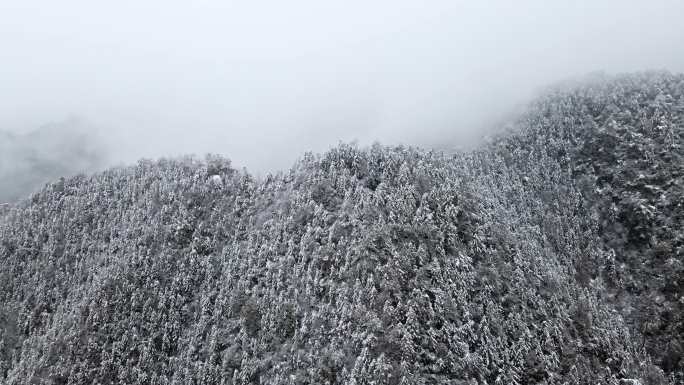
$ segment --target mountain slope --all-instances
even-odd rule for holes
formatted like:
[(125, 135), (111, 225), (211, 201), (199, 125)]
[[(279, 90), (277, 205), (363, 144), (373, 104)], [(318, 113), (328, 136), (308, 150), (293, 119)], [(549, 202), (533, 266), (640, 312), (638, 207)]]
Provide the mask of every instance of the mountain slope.
[[(681, 212), (682, 76), (652, 72), (602, 80), (555, 92), (537, 102), (508, 132), (477, 151), (453, 156), (411, 148), (339, 146), (320, 156), (308, 154), (288, 172), (256, 180), (219, 157), (142, 161), (138, 165), (60, 181), (7, 210), (0, 224), (0, 326), (0, 376), (4, 383), (105, 384), (217, 383), (254, 384), (538, 384), (621, 384), (637, 378), (644, 384), (677, 383), (682, 380), (681, 339)], [(666, 195), (634, 195), (646, 184), (658, 187)], [(607, 140), (614, 140), (612, 157), (604, 156)], [(609, 129), (625, 111), (621, 128)], [(641, 206), (653, 212), (643, 223)], [(605, 200), (615, 202), (616, 209), (605, 210)], [(644, 178), (631, 173), (644, 169)]]
[(537, 105), (523, 122), (517, 134), (504, 137), (505, 148), (530, 154), (543, 143), (547, 153), (564, 167), (570, 170), (586, 201), (599, 220), (599, 230), (607, 255), (607, 261), (586, 261), (586, 269), (592, 278), (603, 277), (617, 307), (643, 339), (642, 344), (666, 372), (682, 372), (684, 355), (684, 76), (665, 73), (648, 73), (622, 76), (616, 79), (601, 79), (574, 89), (555, 93)]

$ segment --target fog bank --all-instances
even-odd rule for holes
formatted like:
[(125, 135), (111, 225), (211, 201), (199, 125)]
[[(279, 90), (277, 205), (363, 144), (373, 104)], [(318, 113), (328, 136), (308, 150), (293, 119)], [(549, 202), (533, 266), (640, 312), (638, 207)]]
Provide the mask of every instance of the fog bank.
[(684, 1), (581, 1), (567, 2), (529, 1), (379, 1), (372, 2), (268, 1), (142, 1), (95, 2), (82, 0), (48, 1), (27, 0), (0, 2), (0, 129), (21, 132), (77, 115), (102, 131), (114, 162), (185, 153), (217, 152), (256, 172), (287, 167), (306, 150), (322, 151), (340, 141), (399, 143), (445, 147), (466, 145), (481, 135), (482, 130), (549, 83), (600, 69), (611, 73), (650, 69), (684, 70)]

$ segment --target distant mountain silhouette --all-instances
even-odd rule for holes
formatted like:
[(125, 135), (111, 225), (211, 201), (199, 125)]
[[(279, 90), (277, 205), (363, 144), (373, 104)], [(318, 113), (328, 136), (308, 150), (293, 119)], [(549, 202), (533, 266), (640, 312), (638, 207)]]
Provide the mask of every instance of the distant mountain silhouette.
[(77, 119), (69, 119), (60, 123), (47, 125), (31, 132), (19, 134), (15, 133), (0, 131), (0, 202), (14, 201), (36, 191), (46, 183), (62, 177), (68, 177), (83, 172), (92, 172), (104, 166), (106, 155), (106, 148), (98, 137), (86, 123)]

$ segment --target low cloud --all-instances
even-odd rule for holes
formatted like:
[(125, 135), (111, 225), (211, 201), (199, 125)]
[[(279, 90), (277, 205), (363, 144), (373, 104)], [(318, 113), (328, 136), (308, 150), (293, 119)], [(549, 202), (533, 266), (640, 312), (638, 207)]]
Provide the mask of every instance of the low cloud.
[[(0, 130), (22, 133), (75, 114), (101, 129), (111, 164), (144, 157), (213, 152), (229, 156), (235, 164), (259, 172), (286, 168), (306, 150), (321, 151), (341, 141), (403, 143), (444, 148), (466, 146), (476, 141), (483, 130), (529, 99), (540, 88), (552, 82), (602, 69), (611, 73), (651, 69), (684, 70), (684, 22), (684, 1), (584, 1), (568, 2), (528, 1), (377, 1), (373, 2), (267, 1), (240, 2), (220, 1), (125, 1), (104, 3), (80, 0), (53, 2), (29, 0), (0, 3), (0, 38), (2, 69), (0, 76)], [(4, 156), (2, 168), (20, 174), (24, 163), (9, 163)]]

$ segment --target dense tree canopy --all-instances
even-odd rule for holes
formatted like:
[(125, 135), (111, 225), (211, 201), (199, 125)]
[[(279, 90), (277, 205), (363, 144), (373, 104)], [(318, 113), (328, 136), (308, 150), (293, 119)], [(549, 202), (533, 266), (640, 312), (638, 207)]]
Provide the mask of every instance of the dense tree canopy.
[(21, 203), (0, 210), (0, 383), (13, 384), (674, 384), (684, 382), (683, 150), (684, 76), (665, 73), (646, 73), (599, 80), (557, 89), (538, 101), (507, 131), (476, 151), (452, 155), (404, 147), (340, 145), (321, 155), (307, 154), (289, 171), (256, 179), (220, 157), (145, 160), (132, 167), (111, 169), (98, 174), (58, 180)]

